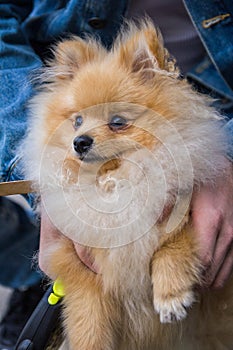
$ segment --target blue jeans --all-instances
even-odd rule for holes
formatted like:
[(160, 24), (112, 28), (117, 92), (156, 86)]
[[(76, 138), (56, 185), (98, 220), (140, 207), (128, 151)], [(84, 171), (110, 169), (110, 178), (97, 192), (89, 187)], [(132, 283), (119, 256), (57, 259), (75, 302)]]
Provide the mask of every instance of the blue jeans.
[(39, 229), (38, 225), (34, 224), (29, 216), (20, 206), (4, 197), (0, 197), (0, 245), (1, 249), (0, 258), (0, 264), (1, 268), (0, 277), (0, 284), (13, 288), (19, 288), (31, 286), (37, 284), (41, 279), (41, 274), (36, 266), (32, 267), (32, 258), (34, 253), (38, 250), (39, 236)]

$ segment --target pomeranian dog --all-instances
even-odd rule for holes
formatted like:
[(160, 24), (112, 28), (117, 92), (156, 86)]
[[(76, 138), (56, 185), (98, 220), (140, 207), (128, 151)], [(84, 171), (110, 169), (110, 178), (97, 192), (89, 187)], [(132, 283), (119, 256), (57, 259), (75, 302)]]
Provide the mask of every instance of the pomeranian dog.
[[(192, 350), (214, 350), (233, 349), (233, 280), (219, 291), (207, 291), (200, 293), (197, 287), (203, 283), (202, 268), (199, 258), (199, 243), (195, 239), (190, 216), (190, 205), (193, 189), (197, 190), (204, 184), (214, 186), (216, 180), (225, 170), (225, 137), (222, 126), (222, 119), (210, 105), (211, 101), (206, 97), (192, 90), (187, 81), (181, 79), (175, 61), (164, 47), (161, 35), (147, 18), (139, 23), (128, 22), (118, 36), (111, 49), (107, 50), (95, 39), (74, 37), (59, 43), (54, 50), (54, 57), (42, 74), (41, 88), (33, 99), (31, 108), (33, 113), (32, 124), (25, 144), (27, 173), (34, 182), (36, 189), (40, 192), (44, 207), (55, 226), (65, 235), (48, 251), (51, 274), (59, 277), (65, 288), (64, 308), (63, 315), (67, 349), (74, 350)], [(81, 262), (74, 248), (72, 240), (85, 246), (99, 272), (95, 274)]]

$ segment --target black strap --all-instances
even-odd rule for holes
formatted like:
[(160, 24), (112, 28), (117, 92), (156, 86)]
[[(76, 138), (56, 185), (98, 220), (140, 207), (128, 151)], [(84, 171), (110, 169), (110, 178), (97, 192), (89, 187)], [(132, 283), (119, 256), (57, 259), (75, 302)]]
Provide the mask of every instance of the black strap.
[(48, 302), (48, 298), (52, 291), (52, 285), (44, 295), (29, 319), (20, 335), (14, 350), (44, 350), (46, 346), (51, 335), (59, 323), (60, 315), (60, 301), (55, 305), (50, 305)]

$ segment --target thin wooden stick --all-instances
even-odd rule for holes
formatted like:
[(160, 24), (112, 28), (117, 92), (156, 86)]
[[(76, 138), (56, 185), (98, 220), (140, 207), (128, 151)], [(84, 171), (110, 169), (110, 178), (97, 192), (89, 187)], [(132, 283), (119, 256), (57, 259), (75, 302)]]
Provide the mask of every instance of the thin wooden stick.
[(0, 184), (0, 196), (14, 195), (17, 194), (24, 194), (28, 193), (35, 192), (35, 191), (32, 186), (32, 181), (26, 180), (22, 180), (20, 181), (2, 182)]

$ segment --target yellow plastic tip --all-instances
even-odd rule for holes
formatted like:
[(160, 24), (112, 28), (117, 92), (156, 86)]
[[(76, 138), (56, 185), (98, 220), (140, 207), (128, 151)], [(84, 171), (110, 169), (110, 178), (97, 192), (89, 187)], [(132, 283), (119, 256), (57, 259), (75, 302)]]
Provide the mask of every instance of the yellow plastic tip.
[(56, 294), (51, 293), (48, 298), (48, 303), (51, 305), (56, 305), (60, 299), (61, 298), (55, 295)]
[(63, 284), (60, 279), (57, 279), (54, 283), (53, 287), (53, 291), (56, 296), (60, 297), (64, 297), (65, 295), (64, 287)]

